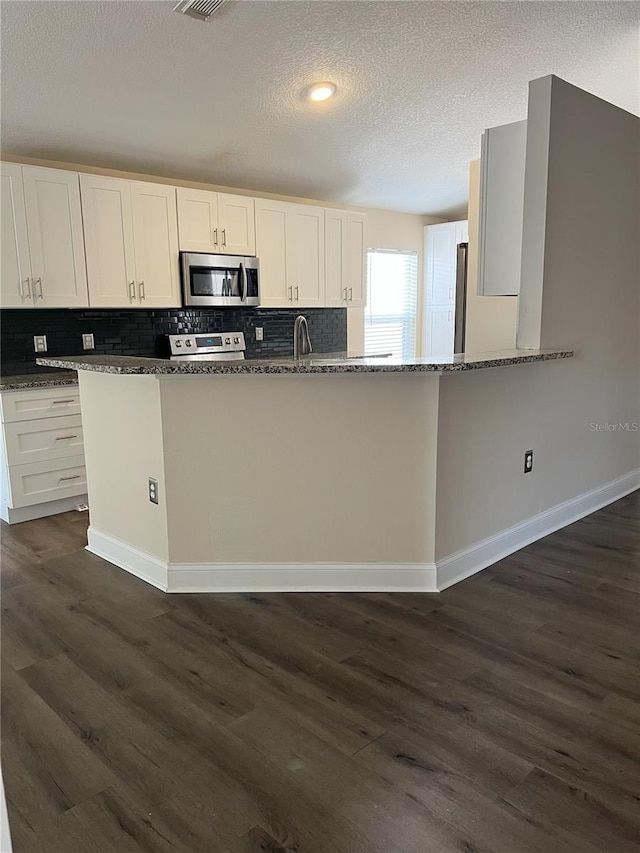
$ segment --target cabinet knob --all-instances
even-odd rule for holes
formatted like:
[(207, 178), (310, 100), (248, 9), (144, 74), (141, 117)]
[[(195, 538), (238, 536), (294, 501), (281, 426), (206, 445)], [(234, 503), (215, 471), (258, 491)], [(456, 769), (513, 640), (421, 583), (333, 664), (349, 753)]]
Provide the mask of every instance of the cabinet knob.
[(299, 286), (297, 286), (295, 287), (296, 295), (296, 301), (299, 301)]
[(145, 284), (143, 279), (141, 282), (140, 280), (138, 287), (139, 293), (139, 297), (140, 301), (142, 301), (146, 299), (145, 290)]
[(222, 246), (225, 247), (226, 247), (226, 229), (222, 229), (221, 233), (222, 235)]
[(289, 292), (289, 301), (293, 301), (293, 287), (291, 286), (288, 288)]
[(353, 301), (353, 287), (349, 288), (349, 300), (352, 301)]
[[(34, 281), (34, 299), (38, 298), (43, 299), (43, 291), (42, 280), (43, 279), (39, 278)], [(37, 290), (35, 289), (37, 284)]]
[(135, 301), (136, 297), (135, 292), (135, 281), (131, 281), (129, 284), (129, 295), (130, 301)]
[(218, 228), (213, 228), (212, 231), (213, 242), (216, 247), (218, 244)]

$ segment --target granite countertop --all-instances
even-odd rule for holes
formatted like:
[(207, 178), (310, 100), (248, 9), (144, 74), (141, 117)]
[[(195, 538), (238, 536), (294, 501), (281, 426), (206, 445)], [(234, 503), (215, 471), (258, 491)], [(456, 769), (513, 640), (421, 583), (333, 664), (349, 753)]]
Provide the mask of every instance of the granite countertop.
[(507, 350), (474, 354), (463, 354), (440, 358), (400, 358), (388, 357), (352, 358), (328, 356), (321, 354), (298, 360), (292, 358), (252, 359), (241, 361), (173, 361), (162, 359), (125, 356), (92, 356), (48, 357), (38, 358), (37, 363), (44, 366), (115, 374), (138, 375), (150, 374), (156, 375), (257, 374), (298, 374), (432, 372), (457, 372), (485, 368), (569, 358), (573, 356), (573, 350)]
[(0, 391), (17, 390), (52, 387), (70, 385), (77, 385), (78, 381), (77, 373), (75, 369), (64, 372), (49, 372), (4, 376), (0, 378)]

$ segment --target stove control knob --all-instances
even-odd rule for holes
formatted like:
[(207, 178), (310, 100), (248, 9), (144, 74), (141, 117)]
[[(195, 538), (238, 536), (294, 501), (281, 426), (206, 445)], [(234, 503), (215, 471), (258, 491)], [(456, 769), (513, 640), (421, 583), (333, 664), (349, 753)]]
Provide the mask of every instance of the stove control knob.
[(188, 347), (191, 347), (192, 345), (192, 343), (190, 339), (188, 339), (185, 341), (185, 345)]
[(225, 344), (227, 344), (227, 345), (231, 343), (231, 339), (229, 338), (225, 338)]
[(240, 342), (240, 341), (239, 337), (234, 337), (233, 342), (235, 344), (239, 344)]
[(176, 340), (178, 341), (175, 341), (175, 346), (176, 348), (180, 348), (182, 346), (182, 342), (180, 340)]

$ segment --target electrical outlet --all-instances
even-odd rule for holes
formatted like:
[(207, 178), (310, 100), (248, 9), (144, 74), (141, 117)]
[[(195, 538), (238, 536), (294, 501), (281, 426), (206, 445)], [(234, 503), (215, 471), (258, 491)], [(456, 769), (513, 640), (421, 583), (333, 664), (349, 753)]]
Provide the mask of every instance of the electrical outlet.
[(155, 479), (150, 477), (148, 480), (148, 493), (150, 502), (151, 502), (157, 505), (159, 502), (159, 496), (158, 481)]
[(47, 352), (47, 340), (46, 335), (38, 335), (33, 337), (34, 343), (34, 348), (36, 353)]
[(526, 474), (530, 473), (533, 469), (533, 450), (527, 450), (524, 455), (524, 473)]
[(264, 331), (263, 327), (256, 327), (255, 330), (255, 340), (258, 341), (263, 341), (264, 339)]
[(88, 333), (86, 334), (82, 334), (82, 342), (84, 350), (92, 350), (95, 348), (94, 337), (93, 333)]

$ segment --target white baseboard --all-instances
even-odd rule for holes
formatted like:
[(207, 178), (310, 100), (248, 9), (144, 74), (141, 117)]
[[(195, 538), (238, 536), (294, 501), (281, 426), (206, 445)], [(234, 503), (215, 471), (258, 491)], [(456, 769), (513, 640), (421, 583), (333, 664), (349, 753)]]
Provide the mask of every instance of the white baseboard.
[(108, 534), (102, 532), (91, 526), (88, 529), (88, 542), (86, 550), (123, 569), (163, 591), (167, 592), (167, 566), (166, 562)]
[(485, 539), (470, 547), (437, 561), (437, 588), (439, 592), (482, 570), (528, 545), (582, 518), (640, 488), (640, 468), (611, 482), (555, 506), (523, 522)]
[(168, 592), (338, 592), (342, 591), (391, 592), (436, 592), (436, 569), (434, 564), (320, 563), (296, 564), (169, 564)]
[(11, 508), (4, 504), (0, 507), (0, 518), (9, 524), (20, 523), (50, 516), (74, 510), (78, 504), (87, 503), (87, 494), (75, 495), (77, 496), (68, 497), (29, 506), (16, 508)]
[(250, 563), (170, 564), (110, 535), (89, 527), (87, 550), (166, 592), (186, 593), (193, 592), (281, 592), (368, 591), (401, 591), (436, 592), (436, 564), (380, 564), (372, 563), (350, 564), (326, 563), (296, 564), (256, 564)]
[(166, 592), (176, 593), (203, 592), (221, 593), (244, 592), (438, 592), (478, 572), (531, 543), (599, 509), (640, 488), (640, 468), (610, 483), (555, 506), (527, 520), (437, 562), (420, 564), (338, 563), (277, 564), (239, 563), (182, 564), (168, 563), (123, 541), (90, 527), (88, 533), (87, 550)]

